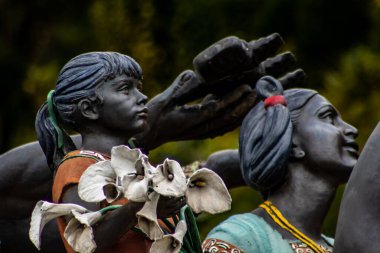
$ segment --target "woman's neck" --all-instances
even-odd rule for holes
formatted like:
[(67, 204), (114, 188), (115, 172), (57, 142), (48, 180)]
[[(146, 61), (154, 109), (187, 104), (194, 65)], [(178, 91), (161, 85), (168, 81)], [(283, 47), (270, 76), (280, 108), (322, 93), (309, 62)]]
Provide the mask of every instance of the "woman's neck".
[(285, 218), (294, 226), (303, 233), (318, 243), (322, 244), (321, 232), (323, 223), (333, 200), (337, 189), (338, 184), (330, 182), (326, 179), (325, 175), (317, 175), (304, 168), (302, 165), (297, 164), (293, 164), (288, 174), (285, 184), (268, 198), (280, 211)]
[(88, 150), (90, 150), (100, 152), (106, 154), (110, 154), (112, 147), (120, 145), (127, 145), (128, 143), (129, 138), (120, 138), (120, 136), (116, 136), (108, 134), (96, 133), (85, 133), (87, 134), (82, 134), (82, 145), (81, 149)]

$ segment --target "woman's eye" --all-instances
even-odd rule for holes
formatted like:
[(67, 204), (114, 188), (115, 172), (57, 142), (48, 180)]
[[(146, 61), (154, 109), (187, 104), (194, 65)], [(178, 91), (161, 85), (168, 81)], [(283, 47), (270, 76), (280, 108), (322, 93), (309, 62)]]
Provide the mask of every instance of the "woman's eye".
[(321, 115), (321, 118), (326, 120), (327, 121), (332, 124), (334, 123), (334, 114), (331, 112), (326, 112), (328, 113), (323, 113), (325, 114)]

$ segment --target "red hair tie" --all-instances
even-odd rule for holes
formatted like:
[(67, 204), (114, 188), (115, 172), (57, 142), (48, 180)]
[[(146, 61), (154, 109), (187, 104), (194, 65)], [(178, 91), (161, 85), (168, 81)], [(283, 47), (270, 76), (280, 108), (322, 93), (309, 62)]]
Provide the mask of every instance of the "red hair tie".
[(287, 102), (284, 96), (280, 95), (274, 95), (276, 96), (272, 96), (265, 99), (264, 102), (265, 108), (273, 106), (278, 104), (282, 104), (283, 106), (287, 106)]

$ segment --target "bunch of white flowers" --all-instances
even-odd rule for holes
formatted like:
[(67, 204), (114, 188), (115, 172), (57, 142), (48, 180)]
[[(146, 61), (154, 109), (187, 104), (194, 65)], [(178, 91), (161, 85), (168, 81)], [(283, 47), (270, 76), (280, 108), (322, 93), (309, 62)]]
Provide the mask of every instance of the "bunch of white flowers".
[[(173, 160), (167, 159), (161, 164), (155, 167), (150, 164), (147, 157), (138, 149), (131, 149), (124, 145), (113, 147), (111, 151), (111, 160), (101, 161), (90, 166), (82, 175), (78, 186), (78, 193), (81, 199), (87, 202), (97, 202), (106, 201), (110, 203), (120, 198), (126, 198), (131, 201), (140, 202), (145, 202), (144, 206), (137, 214), (139, 229), (145, 233), (147, 237), (155, 241), (152, 245), (150, 252), (169, 252), (178, 253), (182, 245), (182, 241), (187, 229), (185, 222), (181, 221), (177, 223), (174, 234), (165, 235), (158, 223), (157, 214), (157, 205), (160, 196), (173, 197), (186, 197), (187, 205), (196, 213), (206, 212), (212, 214), (223, 212), (229, 210), (231, 206), (231, 198), (221, 178), (211, 170), (204, 168), (197, 170), (190, 178), (186, 177), (179, 163)], [(72, 204), (56, 204), (40, 201), (33, 210), (30, 233), (30, 238), (38, 249), (40, 245), (40, 235), (44, 225), (50, 220), (60, 216), (66, 216), (71, 217), (64, 234), (65, 238), (75, 251), (85, 253), (94, 251), (96, 247), (91, 226), (101, 219), (103, 211), (91, 212), (80, 206)]]

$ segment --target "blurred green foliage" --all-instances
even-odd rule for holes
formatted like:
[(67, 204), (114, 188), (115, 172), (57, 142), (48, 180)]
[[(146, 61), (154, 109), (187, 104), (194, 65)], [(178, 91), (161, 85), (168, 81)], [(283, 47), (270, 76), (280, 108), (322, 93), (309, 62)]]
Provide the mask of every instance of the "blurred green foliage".
[[(37, 139), (34, 130), (34, 119), (36, 111), (45, 99), (45, 94), (53, 87), (60, 67), (71, 58), (82, 52), (107, 50), (120, 52), (130, 55), (140, 63), (144, 71), (144, 91), (151, 97), (166, 88), (182, 70), (192, 67), (192, 59), (199, 52), (215, 41), (229, 35), (236, 35), (247, 40), (255, 39), (278, 31), (286, 41), (286, 49), (293, 51), (298, 58), (299, 64), (309, 75), (307, 87), (318, 89), (341, 111), (344, 119), (358, 127), (361, 134), (359, 141), (362, 146), (380, 117), (380, 91), (377, 87), (380, 82), (380, 0), (297, 0), (293, 1), (279, 0), (191, 0), (187, 1), (173, 0), (160, 1), (156, 0), (133, 1), (127, 0), (57, 1), (39, 0), (32, 1), (10, 0), (0, 0), (0, 70), (1, 74), (0, 149), (3, 152), (13, 147)], [(212, 140), (169, 143), (152, 152), (153, 160), (157, 162), (168, 156), (178, 159), (184, 164), (207, 158), (210, 153), (225, 148), (237, 148), (237, 131)], [(260, 201), (258, 194), (245, 187), (231, 191), (234, 199), (232, 212), (216, 216), (200, 216), (199, 220), (202, 236), (221, 220), (234, 213), (252, 210)], [(333, 235), (342, 190), (341, 188), (325, 223), (325, 233)]]

